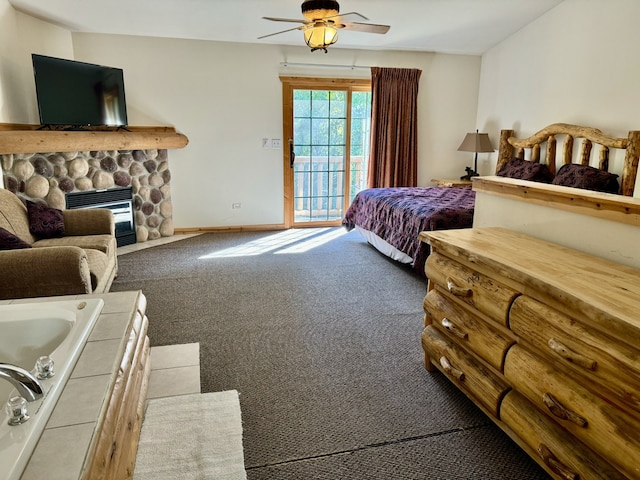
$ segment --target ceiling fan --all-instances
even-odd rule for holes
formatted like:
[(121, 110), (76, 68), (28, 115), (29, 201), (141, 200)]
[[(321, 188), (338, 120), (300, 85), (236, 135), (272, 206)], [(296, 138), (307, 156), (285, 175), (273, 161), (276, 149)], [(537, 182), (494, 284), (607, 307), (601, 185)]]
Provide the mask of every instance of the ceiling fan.
[(304, 34), (305, 43), (310, 47), (312, 52), (316, 50), (322, 50), (327, 54), (327, 47), (335, 43), (338, 39), (337, 30), (342, 29), (370, 33), (385, 34), (391, 26), (349, 21), (349, 19), (369, 19), (356, 12), (347, 13), (339, 16), (339, 3), (334, 0), (304, 0), (301, 6), (302, 14), (306, 19), (293, 19), (270, 17), (262, 17), (269, 21), (302, 23), (300, 26), (258, 37), (260, 39), (295, 30), (301, 30)]

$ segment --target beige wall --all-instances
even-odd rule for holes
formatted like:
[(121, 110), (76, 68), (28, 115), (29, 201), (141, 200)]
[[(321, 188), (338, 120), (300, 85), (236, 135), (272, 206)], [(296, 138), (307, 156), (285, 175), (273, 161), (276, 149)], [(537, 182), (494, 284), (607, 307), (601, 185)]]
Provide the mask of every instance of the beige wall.
[[(525, 138), (550, 123), (563, 122), (595, 127), (610, 135), (626, 137), (629, 130), (640, 130), (640, 58), (634, 52), (640, 42), (640, 30), (636, 24), (640, 14), (640, 3), (636, 0), (567, 0), (483, 55), (482, 61), (477, 123), (494, 138), (499, 138), (499, 129), (512, 127), (518, 135)], [(558, 210), (551, 204), (545, 207), (479, 192), (476, 203), (475, 226), (499, 225), (631, 265), (640, 267), (640, 252), (637, 247), (640, 237), (640, 228)], [(497, 157), (495, 152), (481, 167), (481, 174), (493, 174)], [(622, 167), (622, 155), (618, 154), (611, 162), (612, 172), (620, 174)]]
[[(480, 190), (476, 194), (476, 201), (474, 217), (474, 227), (500, 226), (571, 248), (640, 269), (640, 251), (637, 246), (640, 242), (640, 230), (638, 226), (565, 210), (556, 206), (551, 202), (544, 205), (530, 202), (523, 198), (503, 196)], [(636, 199), (629, 199), (630, 207), (636, 208), (640, 202)]]
[[(474, 128), (481, 57), (402, 52), (355, 51), (336, 48), (325, 54), (321, 52), (312, 53), (305, 47), (294, 47), (87, 34), (73, 34), (73, 42), (76, 59), (123, 68), (130, 125), (171, 124), (188, 136), (190, 141), (188, 148), (169, 152), (174, 206), (174, 221), (177, 228), (245, 225), (278, 224), (283, 222), (283, 181), (282, 150), (262, 149), (261, 138), (282, 138), (282, 112), (280, 75), (369, 77), (369, 70), (282, 66), (280, 62), (389, 66), (422, 69), (419, 96), (419, 183), (426, 186), (434, 176), (461, 176), (470, 156), (455, 151), (465, 132)], [(231, 209), (232, 203), (242, 203), (242, 209)]]
[[(551, 123), (564, 122), (595, 127), (610, 135), (626, 137), (628, 130), (640, 130), (640, 57), (634, 53), (640, 42), (638, 23), (640, 16), (640, 3), (636, 0), (566, 0), (483, 55), (478, 105), (477, 123), (494, 138), (499, 139), (499, 129), (513, 128), (519, 136), (527, 136)], [(493, 174), (498, 153), (489, 156), (490, 160), (482, 163), (481, 174)], [(623, 156), (618, 155), (612, 159), (611, 169), (615, 173), (621, 173)]]
[(69, 31), (20, 13), (14, 10), (7, 0), (0, 0), (0, 122), (11, 123), (38, 123), (38, 117), (31, 57), (32, 52), (73, 59), (72, 39)]

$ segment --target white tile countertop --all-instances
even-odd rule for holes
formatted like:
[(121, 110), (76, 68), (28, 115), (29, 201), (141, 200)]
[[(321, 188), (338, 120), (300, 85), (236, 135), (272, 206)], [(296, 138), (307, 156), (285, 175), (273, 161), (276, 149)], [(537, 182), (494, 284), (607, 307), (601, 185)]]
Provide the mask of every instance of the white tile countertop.
[(49, 420), (37, 446), (22, 476), (22, 480), (43, 479), (76, 480), (81, 477), (87, 455), (94, 440), (94, 433), (104, 409), (105, 398), (115, 378), (127, 341), (125, 334), (128, 330), (137, 309), (146, 307), (146, 301), (141, 291), (128, 291), (115, 293), (24, 299), (2, 302), (6, 303), (32, 303), (98, 297), (104, 299), (104, 306), (62, 394)]

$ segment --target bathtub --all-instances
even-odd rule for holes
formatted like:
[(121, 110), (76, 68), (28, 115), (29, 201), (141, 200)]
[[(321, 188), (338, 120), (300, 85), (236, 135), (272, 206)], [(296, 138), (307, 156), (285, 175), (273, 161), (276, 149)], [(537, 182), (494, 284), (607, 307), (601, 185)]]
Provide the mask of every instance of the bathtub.
[(44, 391), (44, 397), (26, 405), (31, 419), (21, 425), (9, 426), (5, 407), (6, 402), (15, 393), (12, 384), (0, 378), (0, 479), (19, 479), (31, 455), (83, 349), (89, 335), (101, 312), (104, 303), (102, 299), (94, 299), (54, 301), (0, 305), (0, 363), (11, 363), (33, 372), (36, 361), (40, 356), (48, 355), (53, 359), (55, 375), (51, 378), (40, 380)]

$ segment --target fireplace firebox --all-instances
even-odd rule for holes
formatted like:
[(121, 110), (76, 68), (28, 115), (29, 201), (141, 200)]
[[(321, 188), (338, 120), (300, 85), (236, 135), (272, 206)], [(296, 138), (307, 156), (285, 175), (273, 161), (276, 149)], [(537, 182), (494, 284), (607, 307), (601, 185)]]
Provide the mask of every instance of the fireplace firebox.
[(114, 216), (115, 224), (117, 246), (120, 247), (126, 245), (133, 244), (137, 242), (134, 220), (132, 187), (125, 187), (102, 190), (97, 190), (66, 193), (66, 209), (105, 208), (111, 210)]

